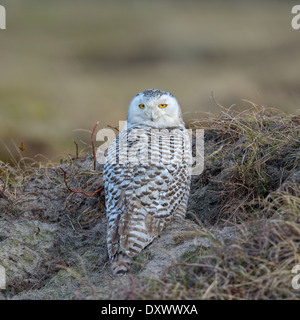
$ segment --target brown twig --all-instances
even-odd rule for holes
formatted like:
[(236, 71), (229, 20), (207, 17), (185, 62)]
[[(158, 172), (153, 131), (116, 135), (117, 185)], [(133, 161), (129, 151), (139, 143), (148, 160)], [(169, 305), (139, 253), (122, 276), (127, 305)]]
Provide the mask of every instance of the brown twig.
[(73, 141), (76, 147), (76, 159), (80, 158), (79, 157), (78, 148), (78, 144), (75, 140)]
[[(98, 218), (104, 215), (102, 214), (98, 214), (94, 216), (94, 217), (87, 221), (81, 222), (79, 223), (83, 225), (88, 224), (92, 222)], [(88, 218), (90, 215), (87, 217)]]
[(92, 148), (94, 160), (94, 170), (96, 170), (96, 155), (95, 150), (94, 139), (94, 135), (97, 125), (98, 127), (99, 122), (98, 120), (94, 127), (92, 133), (91, 138)]
[(68, 185), (67, 178), (67, 174), (65, 170), (61, 167), (58, 167), (63, 171), (64, 177), (64, 182), (68, 190), (73, 193), (77, 193), (82, 194), (88, 197), (92, 197), (99, 192), (103, 190), (103, 187), (100, 188), (91, 194), (89, 194), (83, 191), (79, 190), (75, 190), (71, 189), (72, 188)]
[(114, 129), (118, 132), (120, 132), (119, 128), (115, 127), (116, 126), (107, 125), (107, 127)]

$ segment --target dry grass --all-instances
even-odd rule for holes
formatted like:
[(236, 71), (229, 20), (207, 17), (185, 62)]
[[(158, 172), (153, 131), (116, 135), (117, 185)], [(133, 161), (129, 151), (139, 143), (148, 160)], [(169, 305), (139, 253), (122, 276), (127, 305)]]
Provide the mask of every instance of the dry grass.
[(191, 127), (200, 127), (216, 133), (215, 144), (218, 153), (213, 153), (206, 156), (206, 161), (219, 162), (225, 168), (231, 169), (227, 181), (223, 181), (222, 194), (223, 202), (222, 209), (216, 219), (234, 220), (236, 222), (255, 215), (256, 209), (265, 208), (265, 201), (270, 193), (278, 189), (283, 181), (292, 173), (298, 171), (300, 156), (299, 152), (300, 142), (300, 135), (299, 116), (288, 116), (276, 110), (253, 104), (252, 108), (240, 112), (226, 109), (220, 106), (223, 110), (218, 117), (210, 117), (205, 120), (192, 123)]
[[(78, 227), (81, 229), (90, 224), (100, 217), (103, 217), (104, 208), (102, 174), (98, 167), (95, 171), (96, 161), (92, 154), (87, 155), (86, 150), (89, 149), (95, 153), (94, 138), (94, 130), (91, 134), (91, 146), (87, 146), (84, 150), (78, 150), (78, 145), (75, 141), (74, 154), (66, 153), (60, 158), (59, 162), (53, 162), (41, 155), (33, 158), (23, 156), (23, 151), (18, 146), (14, 145), (15, 153), (6, 148), (11, 157), (11, 164), (0, 161), (0, 198), (6, 199), (9, 203), (5, 206), (4, 213), (8, 210), (13, 212), (15, 207), (19, 206), (26, 196), (30, 196), (30, 192), (25, 191), (28, 184), (32, 181), (40, 185), (40, 189), (46, 191), (51, 187), (56, 190), (59, 186), (63, 186), (68, 194), (64, 202), (64, 210), (74, 230)], [(101, 201), (96, 201), (100, 197)], [(35, 196), (38, 194), (33, 192)]]

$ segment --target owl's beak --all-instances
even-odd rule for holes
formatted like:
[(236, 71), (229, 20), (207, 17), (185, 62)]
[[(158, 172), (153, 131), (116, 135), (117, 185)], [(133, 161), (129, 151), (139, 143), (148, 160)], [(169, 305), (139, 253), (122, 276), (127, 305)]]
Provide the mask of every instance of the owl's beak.
[(152, 110), (151, 115), (151, 121), (154, 121), (154, 115)]
[(156, 121), (157, 119), (157, 112), (156, 114), (155, 110), (151, 110), (150, 117), (151, 121)]
[(153, 122), (157, 120), (157, 115), (158, 117), (156, 110), (151, 108), (148, 108), (148, 110), (146, 110), (148, 119), (149, 119)]

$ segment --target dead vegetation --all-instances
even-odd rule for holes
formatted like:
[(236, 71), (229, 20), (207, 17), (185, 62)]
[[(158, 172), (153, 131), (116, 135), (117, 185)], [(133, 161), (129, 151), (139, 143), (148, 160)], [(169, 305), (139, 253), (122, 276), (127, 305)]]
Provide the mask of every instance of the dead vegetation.
[[(300, 123), (299, 116), (289, 116), (274, 110), (253, 104), (250, 109), (240, 112), (220, 106), (222, 111), (218, 116), (210, 115), (204, 119), (195, 121), (190, 127), (205, 129), (205, 168), (201, 175), (193, 177), (187, 217), (190, 221), (185, 225), (176, 225), (177, 229), (167, 228), (165, 234), (136, 258), (132, 274), (128, 274), (128, 281), (111, 279), (107, 266), (107, 254), (105, 248), (105, 210), (100, 167), (95, 168), (93, 154), (86, 157), (78, 156), (78, 145), (75, 157), (70, 157), (58, 167), (33, 164), (22, 157), (13, 167), (1, 163), (0, 198), (0, 221), (20, 221), (17, 219), (28, 219), (35, 222), (38, 228), (43, 228), (39, 222), (55, 225), (55, 237), (47, 247), (47, 254), (43, 253), (43, 263), (39, 262), (36, 267), (31, 287), (9, 288), (7, 298), (20, 294), (24, 298), (34, 295), (36, 299), (53, 298), (66, 298), (173, 299), (300, 299), (300, 291), (292, 288), (292, 268), (300, 262)], [(62, 276), (76, 274), (77, 285), (69, 285), (65, 293), (61, 293), (59, 288), (71, 279)], [(164, 263), (160, 245), (177, 256)], [(159, 268), (157, 277), (148, 277), (155, 267)], [(2, 233), (0, 241), (7, 241), (10, 235)], [(45, 233), (45, 229), (37, 230), (37, 235)], [(37, 270), (43, 270), (39, 276)], [(112, 290), (117, 285), (118, 291)]]

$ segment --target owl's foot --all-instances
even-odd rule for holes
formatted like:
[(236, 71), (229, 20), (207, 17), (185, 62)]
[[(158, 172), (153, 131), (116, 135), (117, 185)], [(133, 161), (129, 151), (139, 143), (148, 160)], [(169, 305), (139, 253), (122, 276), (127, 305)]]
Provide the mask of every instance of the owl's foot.
[(112, 272), (114, 276), (120, 276), (125, 274), (129, 272), (130, 271), (131, 263), (131, 259), (126, 255), (122, 254), (118, 254), (112, 263)]

